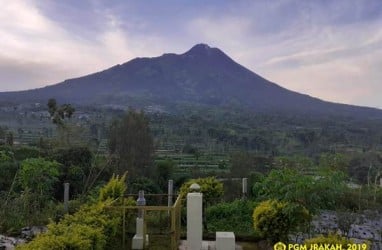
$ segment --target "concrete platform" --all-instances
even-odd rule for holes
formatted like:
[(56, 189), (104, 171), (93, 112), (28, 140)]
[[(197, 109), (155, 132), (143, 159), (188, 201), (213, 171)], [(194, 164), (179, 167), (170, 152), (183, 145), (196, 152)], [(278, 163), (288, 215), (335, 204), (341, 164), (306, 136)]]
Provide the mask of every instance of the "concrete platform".
[[(216, 248), (215, 241), (203, 241), (202, 244), (202, 250), (216, 250)], [(183, 240), (183, 242), (182, 240), (178, 249), (181, 250), (193, 250), (191, 249), (187, 249), (187, 241)], [(242, 250), (242, 247), (240, 245), (236, 244), (235, 246), (235, 250)]]

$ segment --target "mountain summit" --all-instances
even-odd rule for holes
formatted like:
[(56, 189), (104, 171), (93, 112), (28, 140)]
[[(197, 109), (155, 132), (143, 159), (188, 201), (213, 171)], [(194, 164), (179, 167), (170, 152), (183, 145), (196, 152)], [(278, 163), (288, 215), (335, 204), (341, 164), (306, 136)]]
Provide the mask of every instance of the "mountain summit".
[(152, 58), (136, 58), (121, 65), (117, 65), (103, 71), (77, 78), (66, 80), (60, 83), (39, 89), (15, 92), (6, 92), (0, 93), (0, 101), (20, 103), (34, 101), (46, 102), (50, 98), (55, 98), (62, 102), (68, 102), (82, 104), (97, 104), (150, 105), (155, 104), (172, 106), (179, 103), (210, 105), (217, 107), (235, 106), (249, 109), (258, 112), (284, 112), (318, 114), (347, 115), (354, 116), (375, 116), (382, 117), (381, 110), (327, 102), (283, 88), (265, 79), (237, 63), (218, 48), (213, 48), (205, 44), (197, 44), (183, 54), (165, 54), (161, 56)]

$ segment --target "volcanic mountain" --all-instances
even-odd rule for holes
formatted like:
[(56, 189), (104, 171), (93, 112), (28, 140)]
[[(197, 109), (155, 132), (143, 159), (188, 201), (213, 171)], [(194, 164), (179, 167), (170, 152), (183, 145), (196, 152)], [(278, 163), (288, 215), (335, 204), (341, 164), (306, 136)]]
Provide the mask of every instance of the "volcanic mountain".
[(46, 103), (49, 98), (55, 98), (60, 102), (65, 102), (89, 105), (122, 104), (126, 105), (139, 102), (147, 104), (170, 105), (181, 103), (226, 107), (234, 105), (258, 112), (284, 112), (318, 114), (345, 115), (368, 117), (382, 117), (382, 111), (376, 109), (326, 102), (319, 99), (285, 89), (265, 79), (237, 63), (218, 48), (212, 48), (205, 44), (199, 44), (182, 54), (164, 54), (158, 57), (150, 58), (136, 58), (123, 64), (114, 66), (103, 71), (77, 78), (66, 80), (60, 83), (42, 88), (24, 91), (0, 93), (0, 102), (13, 102), (20, 103), (33, 101)]

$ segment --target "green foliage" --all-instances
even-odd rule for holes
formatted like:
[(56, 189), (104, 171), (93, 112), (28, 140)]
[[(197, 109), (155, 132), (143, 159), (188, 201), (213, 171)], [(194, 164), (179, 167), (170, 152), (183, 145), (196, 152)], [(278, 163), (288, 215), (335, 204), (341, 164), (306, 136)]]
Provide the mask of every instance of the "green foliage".
[(206, 211), (206, 217), (209, 230), (213, 232), (216, 231), (233, 231), (235, 235), (246, 236), (253, 236), (255, 232), (253, 230), (252, 215), (253, 211), (257, 204), (256, 202), (247, 200), (236, 200), (229, 203), (219, 203), (215, 205), (208, 207)]
[(20, 176), (19, 174), (21, 186), (24, 190), (28, 189), (41, 194), (42, 195), (48, 195), (52, 190), (53, 186), (58, 179), (59, 173), (58, 168), (59, 164), (54, 161), (48, 161), (42, 158), (31, 158), (23, 161), (21, 163)]
[[(19, 165), (15, 162), (11, 161), (0, 161), (0, 192), (3, 191), (8, 191), (11, 187), (11, 186), (15, 179), (16, 174), (19, 169)], [(1, 155), (1, 150), (0, 153)]]
[(112, 177), (106, 185), (100, 189), (99, 197), (99, 201), (113, 200), (114, 201), (121, 201), (123, 198), (127, 188), (126, 185), (126, 178), (127, 174), (126, 172), (123, 176), (119, 177), (119, 175), (113, 175)]
[(273, 160), (273, 164), (274, 168), (279, 169), (293, 169), (301, 171), (303, 171), (307, 169), (311, 169), (314, 165), (312, 160), (310, 158), (302, 156), (295, 155), (293, 156), (283, 156), (277, 157)]
[(45, 200), (42, 203), (39, 194), (32, 193), (27, 190), (20, 195), (15, 197), (0, 197), (0, 232), (10, 234), (14, 234), (19, 235), (21, 228), (26, 226), (39, 225), (45, 225), (49, 222), (48, 218), (55, 218), (58, 214), (57, 208), (53, 201)]
[(63, 126), (64, 124), (64, 119), (66, 118), (70, 119), (73, 114), (75, 111), (75, 109), (69, 104), (64, 104), (60, 106), (58, 106), (56, 100), (54, 99), (49, 99), (48, 102), (47, 107), (48, 105), (48, 111), (51, 117), (53, 123), (59, 126)]
[(302, 225), (310, 221), (311, 217), (307, 209), (302, 206), (298, 204), (286, 202), (281, 202), (274, 200), (268, 200), (263, 202), (262, 202), (254, 209), (253, 214), (253, 219), (254, 227), (255, 231), (259, 232), (261, 236), (273, 243), (279, 241), (284, 241), (284, 242), (288, 240), (288, 234), (292, 232), (298, 228), (298, 226)]
[(13, 132), (12, 133), (11, 131), (7, 133), (6, 138), (6, 144), (9, 146), (13, 146), (14, 141), (14, 137)]
[(334, 209), (339, 207), (342, 205), (338, 202), (347, 189), (344, 176), (342, 172), (338, 172), (332, 171), (328, 172), (324, 172), (319, 176), (308, 176), (303, 174), (299, 171), (291, 169), (283, 169), (281, 170), (272, 170), (261, 182), (257, 182), (253, 185), (252, 190), (254, 195), (257, 200), (262, 200), (275, 199), (285, 201), (298, 203), (306, 207), (313, 213), (320, 209)]
[(13, 161), (14, 157), (14, 153), (12, 151), (5, 149), (4, 150), (0, 150), (0, 163), (6, 162), (10, 162)]
[(52, 158), (58, 162), (66, 166), (70, 166), (75, 165), (86, 169), (90, 168), (93, 159), (93, 155), (91, 151), (86, 147), (80, 147), (76, 146), (78, 147), (72, 147), (61, 149), (56, 150), (53, 154)]
[(39, 149), (35, 147), (27, 146), (21, 146), (23, 147), (14, 148), (13, 150), (15, 157), (18, 161), (21, 161), (30, 158), (37, 158), (41, 156), (41, 153)]
[(347, 245), (348, 244), (352, 244), (353, 242), (353, 241), (348, 239), (345, 237), (341, 237), (340, 235), (336, 234), (330, 234), (326, 236), (321, 235), (310, 239), (305, 240), (304, 243), (310, 248), (311, 245), (316, 244), (321, 245), (326, 244), (330, 244), (330, 246), (334, 245), (335, 246), (338, 244), (343, 246), (343, 247)]
[[(72, 197), (83, 193), (87, 179), (90, 174), (93, 160), (93, 155), (91, 151), (86, 147), (71, 147), (57, 150), (52, 154), (51, 158), (55, 160), (61, 164), (59, 169), (60, 171), (60, 175), (59, 177), (60, 183), (69, 182), (70, 184), (70, 193)], [(63, 186), (61, 185), (56, 188), (56, 197), (62, 199), (63, 190)]]
[(101, 250), (107, 248), (107, 243), (111, 241), (117, 232), (118, 225), (120, 225), (120, 217), (116, 216), (107, 209), (111, 205), (110, 201), (106, 201), (91, 205), (84, 205), (79, 211), (72, 215), (67, 215), (58, 223), (51, 222), (48, 226), (48, 230), (46, 233), (39, 235), (32, 241), (26, 244), (18, 246), (17, 249), (25, 250), (30, 249), (47, 249), (45, 250), (72, 249), (84, 250), (93, 249)]
[[(96, 203), (83, 205), (78, 211), (71, 215), (65, 215), (63, 219), (57, 223), (51, 222), (48, 226), (48, 231), (38, 236), (32, 241), (26, 244), (18, 246), (17, 249), (22, 250), (33, 250), (37, 249), (56, 250), (67, 249), (86, 250), (93, 249), (95, 250), (110, 249), (116, 245), (115, 238), (118, 233), (118, 229), (121, 225), (122, 214), (118, 210), (112, 209), (112, 206), (121, 203), (126, 189), (126, 173), (121, 177), (114, 175), (106, 185), (100, 189), (99, 199)], [(122, 201), (126, 205), (136, 205), (132, 199), (126, 199)], [(131, 215), (127, 214), (128, 218)]]
[(216, 201), (217, 201), (222, 197), (224, 192), (223, 188), (223, 184), (214, 177), (206, 177), (208, 178), (204, 178), (192, 179), (186, 182), (181, 186), (180, 190), (180, 194), (185, 198), (187, 194), (187, 193), (191, 192), (190, 187), (193, 183), (197, 183), (201, 188), (200, 192), (203, 194), (203, 198), (207, 204)]
[(245, 152), (236, 152), (231, 155), (231, 161), (232, 165), (231, 170), (231, 175), (234, 177), (243, 177), (248, 176), (250, 172), (257, 171), (255, 172), (265, 173), (269, 172), (271, 164), (271, 159), (267, 157), (261, 156), (256, 155), (256, 154)]
[(162, 190), (166, 190), (168, 180), (172, 179), (174, 173), (175, 163), (173, 160), (169, 159), (164, 159), (166, 160), (161, 160), (157, 162), (156, 163), (156, 168), (157, 182), (159, 186)]
[(148, 176), (152, 174), (151, 168), (153, 164), (153, 158), (154, 152), (153, 139), (150, 132), (149, 121), (143, 113), (138, 113), (130, 109), (127, 114), (125, 114), (121, 120), (116, 120), (111, 124), (109, 138), (109, 149), (111, 154), (116, 155), (118, 168), (117, 171), (121, 173), (128, 171), (130, 177), (142, 176)]
[(134, 179), (131, 183), (130, 193), (138, 193), (139, 190), (143, 190), (148, 194), (157, 194), (161, 193), (161, 191), (158, 185), (152, 180), (148, 178), (144, 177)]
[(329, 170), (334, 171), (338, 171), (347, 172), (349, 161), (343, 154), (335, 153), (336, 154), (332, 154), (324, 153), (326, 154), (321, 154), (319, 161), (319, 164), (320, 168)]

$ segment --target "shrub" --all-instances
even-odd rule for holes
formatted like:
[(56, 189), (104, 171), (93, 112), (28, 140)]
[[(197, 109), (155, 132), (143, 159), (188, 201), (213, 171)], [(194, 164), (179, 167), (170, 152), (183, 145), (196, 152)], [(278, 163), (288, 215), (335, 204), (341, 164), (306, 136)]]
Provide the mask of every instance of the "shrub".
[(120, 175), (113, 175), (109, 182), (103, 187), (100, 190), (99, 197), (99, 201), (105, 201), (109, 199), (114, 200), (122, 200), (126, 190), (126, 177), (127, 173), (126, 173), (121, 177), (118, 176)]
[(77, 249), (81, 250), (94, 249), (105, 249), (107, 241), (111, 241), (112, 237), (116, 234), (118, 226), (120, 222), (120, 218), (111, 216), (106, 207), (112, 204), (110, 201), (89, 205), (85, 205), (76, 213), (72, 215), (67, 215), (58, 223), (51, 222), (48, 226), (48, 230), (47, 232), (36, 237), (34, 240), (27, 244), (19, 246), (17, 249), (25, 250), (34, 249), (45, 249), (49, 250), (62, 249)]
[[(100, 190), (99, 199), (96, 203), (83, 205), (77, 212), (72, 215), (65, 215), (63, 219), (57, 223), (51, 222), (48, 226), (48, 231), (38, 236), (32, 241), (24, 245), (17, 246), (17, 249), (24, 250), (34, 250), (38, 249), (51, 250), (68, 249), (85, 250), (92, 249), (96, 250), (107, 249), (112, 249), (116, 243), (114, 239), (117, 233), (122, 221), (121, 219), (122, 215), (120, 211), (111, 208), (111, 206), (122, 199), (126, 188), (125, 182), (126, 174), (121, 177), (117, 176), (113, 176), (109, 182)], [(133, 201), (127, 198), (127, 205), (132, 205)]]
[(223, 184), (214, 177), (208, 177), (206, 178), (192, 179), (186, 182), (181, 186), (180, 190), (180, 194), (185, 198), (188, 192), (191, 192), (190, 187), (193, 183), (197, 183), (201, 188), (200, 192), (203, 193), (203, 198), (207, 204), (211, 202), (221, 198), (223, 195)]
[(260, 201), (271, 199), (275, 199), (284, 201), (298, 203), (307, 208), (309, 211), (314, 213), (321, 209), (335, 209), (343, 205), (339, 202), (338, 202), (348, 188), (346, 187), (344, 173), (333, 171), (320, 173), (320, 176), (308, 176), (299, 171), (291, 169), (283, 169), (281, 170), (273, 170), (260, 182), (255, 183), (252, 188), (254, 196)]
[(58, 179), (59, 172), (58, 169), (58, 163), (53, 161), (48, 161), (42, 158), (31, 158), (25, 160), (21, 162), (20, 178), (21, 185), (25, 191), (27, 189), (33, 190), (41, 195), (48, 195), (52, 189), (54, 184)]
[(30, 158), (37, 158), (41, 156), (41, 153), (39, 149), (35, 147), (25, 146), (21, 146), (23, 147), (16, 148), (12, 151), (14, 151), (15, 158), (20, 161)]
[(268, 200), (263, 202), (262, 202), (254, 209), (253, 214), (254, 229), (260, 233), (262, 237), (267, 239), (273, 243), (279, 241), (287, 241), (289, 233), (295, 230), (299, 226), (309, 221), (310, 221), (310, 215), (307, 209), (300, 205), (293, 203), (285, 202), (281, 202), (274, 200)]
[(208, 229), (212, 231), (234, 231), (235, 235), (246, 236), (252, 236), (254, 232), (253, 233), (252, 215), (253, 211), (256, 206), (256, 202), (247, 200), (236, 200), (229, 203), (220, 203), (216, 205), (208, 207), (206, 211), (206, 215), (207, 219)]

